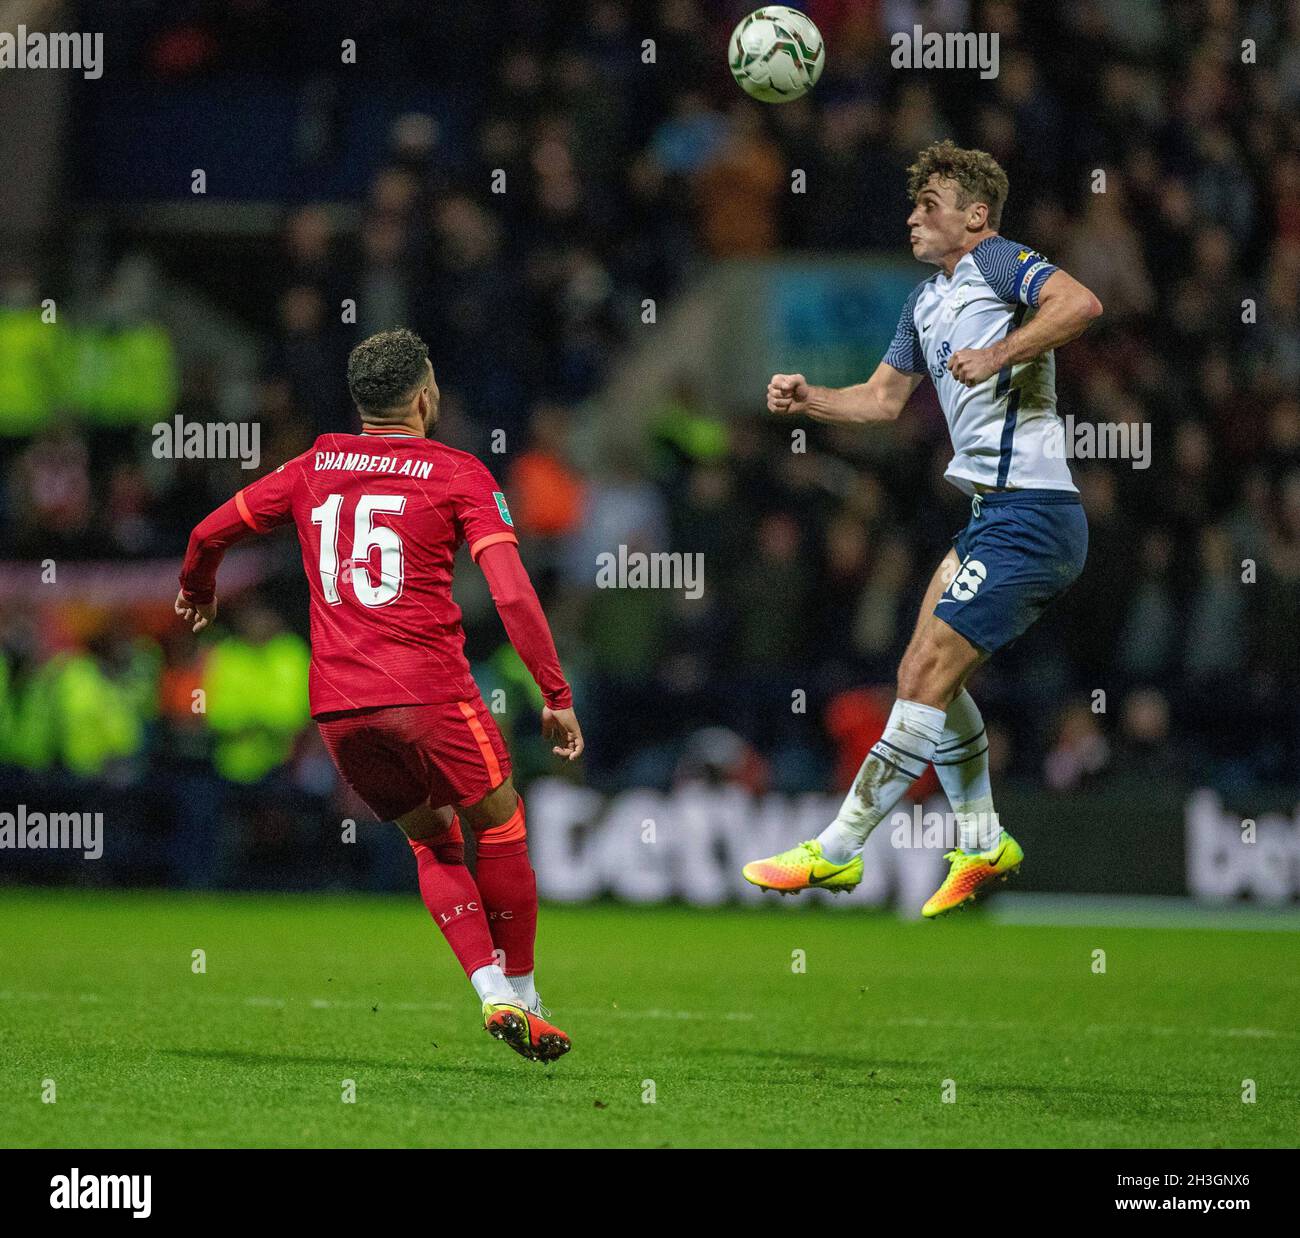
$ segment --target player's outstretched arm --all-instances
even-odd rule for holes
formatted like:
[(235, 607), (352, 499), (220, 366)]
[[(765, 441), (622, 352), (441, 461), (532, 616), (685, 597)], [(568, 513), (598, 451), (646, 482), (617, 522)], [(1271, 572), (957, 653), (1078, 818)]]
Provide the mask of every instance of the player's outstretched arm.
[(1051, 274), (1041, 286), (1034, 318), (986, 349), (959, 350), (948, 363), (951, 373), (966, 386), (977, 385), (1006, 367), (1033, 359), (1076, 338), (1104, 311), (1100, 301), (1090, 290), (1059, 268)]
[(231, 546), (252, 536), (266, 533), (292, 522), (292, 502), (296, 480), (309, 453), (303, 453), (250, 484), (210, 514), (192, 531), (180, 577), (181, 588), (175, 603), (175, 612), (193, 625), (193, 632), (201, 631), (216, 615), (216, 573), (225, 553)]
[(191, 625), (196, 634), (209, 625), (216, 616), (217, 606), (215, 587), (217, 570), (227, 548), (258, 532), (241, 509), (237, 495), (208, 515), (191, 533), (185, 558), (180, 575), (180, 589), (174, 605), (175, 613)]
[(584, 741), (572, 704), (572, 693), (562, 671), (549, 626), (514, 542), (498, 542), (483, 549), (477, 560), (486, 577), (493, 600), (511, 642), (543, 694), (542, 728), (544, 736), (553, 742), (553, 753), (568, 760), (575, 760), (583, 751)]
[(832, 388), (809, 385), (802, 374), (776, 374), (770, 381), (767, 392), (768, 409), (777, 414), (804, 413), (823, 422), (862, 423), (893, 420), (898, 417), (923, 376), (898, 370), (882, 361), (867, 382), (843, 388)]

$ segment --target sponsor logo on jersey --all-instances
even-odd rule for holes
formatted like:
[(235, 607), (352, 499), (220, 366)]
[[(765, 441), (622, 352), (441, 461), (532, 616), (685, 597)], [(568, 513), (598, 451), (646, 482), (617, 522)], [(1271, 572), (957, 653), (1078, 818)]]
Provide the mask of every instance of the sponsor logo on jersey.
[(495, 501), (500, 515), (503, 522), (509, 526), (513, 527), (513, 521), (507, 505), (505, 497), (502, 492), (493, 492), (493, 497)]
[(952, 343), (945, 339), (937, 349), (935, 362), (929, 366), (930, 375), (936, 382), (947, 373), (948, 362), (952, 353)]

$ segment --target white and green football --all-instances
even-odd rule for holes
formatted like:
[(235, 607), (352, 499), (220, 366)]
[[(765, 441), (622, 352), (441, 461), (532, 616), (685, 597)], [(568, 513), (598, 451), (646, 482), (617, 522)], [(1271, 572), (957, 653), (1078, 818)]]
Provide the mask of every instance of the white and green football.
[(749, 95), (764, 102), (787, 102), (803, 96), (819, 79), (825, 63), (824, 41), (816, 25), (804, 14), (787, 6), (769, 5), (756, 10), (743, 19), (733, 31), (729, 44), (729, 62), (733, 77)]

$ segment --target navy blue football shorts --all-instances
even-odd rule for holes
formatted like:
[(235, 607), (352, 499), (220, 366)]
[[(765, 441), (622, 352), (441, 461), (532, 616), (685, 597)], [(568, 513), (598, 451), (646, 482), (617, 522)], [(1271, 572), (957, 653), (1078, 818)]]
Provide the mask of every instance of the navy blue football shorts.
[(953, 540), (960, 561), (956, 574), (934, 608), (934, 614), (984, 652), (991, 653), (1013, 642), (1033, 624), (1051, 602), (1067, 590), (1081, 574), (1087, 557), (1088, 526), (1079, 495), (1062, 490), (1029, 489), (973, 496), (970, 522)]

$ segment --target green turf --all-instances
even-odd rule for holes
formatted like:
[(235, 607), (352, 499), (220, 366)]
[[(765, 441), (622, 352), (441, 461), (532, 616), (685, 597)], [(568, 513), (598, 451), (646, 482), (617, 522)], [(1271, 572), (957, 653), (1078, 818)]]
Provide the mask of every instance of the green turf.
[[(1003, 925), (973, 913), (932, 924), (822, 911), (544, 908), (539, 972), (543, 993), (576, 1049), (552, 1068), (525, 1062), (481, 1032), (472, 994), (416, 898), (196, 896), (59, 892), (0, 894), (0, 1142), (7, 1146), (901, 1145), (906, 1146), (1295, 1146), (1300, 1085), (1300, 939), (1292, 933)], [(191, 973), (192, 949), (207, 951), (207, 974)], [(356, 1104), (340, 1102), (344, 1079), (356, 1080)], [(40, 1102), (44, 1079), (56, 1081), (57, 1103)], [(1106, 950), (1106, 975), (1093, 974), (1093, 950)], [(1257, 1103), (1241, 1103), (1244, 1079), (1255, 1080)], [(791, 970), (793, 950), (806, 952), (806, 975)], [(956, 1103), (942, 1103), (944, 1080), (955, 1081)]]

